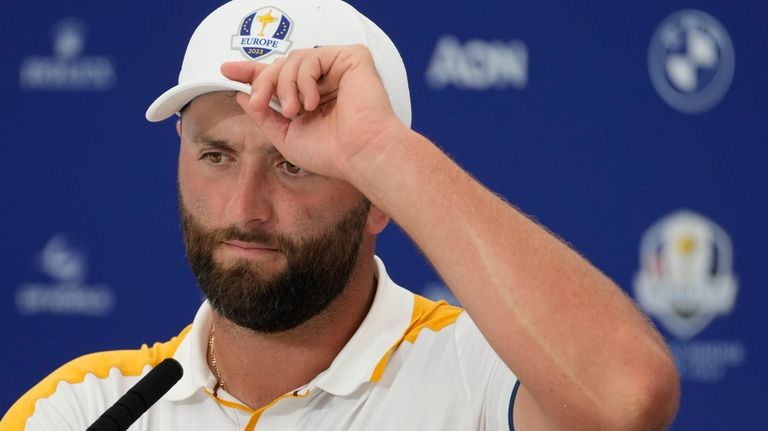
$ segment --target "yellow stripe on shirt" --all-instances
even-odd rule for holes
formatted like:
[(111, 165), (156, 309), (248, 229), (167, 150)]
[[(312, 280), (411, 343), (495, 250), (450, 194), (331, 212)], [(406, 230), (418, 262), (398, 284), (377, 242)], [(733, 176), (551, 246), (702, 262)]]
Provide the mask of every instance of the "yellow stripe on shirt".
[(91, 374), (101, 379), (108, 377), (110, 370), (117, 367), (124, 376), (137, 376), (142, 374), (146, 365), (155, 366), (165, 358), (172, 357), (181, 342), (193, 326), (189, 324), (179, 335), (164, 343), (156, 343), (150, 348), (146, 344), (136, 350), (121, 350), (96, 353), (85, 355), (71, 361), (59, 368), (32, 388), (14, 404), (0, 421), (0, 431), (23, 430), (27, 419), (33, 415), (36, 401), (53, 395), (59, 383), (64, 382), (72, 384), (77, 384), (83, 382), (86, 375)]
[(411, 321), (403, 335), (384, 355), (379, 361), (372, 374), (370, 380), (374, 382), (378, 382), (382, 375), (389, 359), (393, 351), (404, 341), (414, 343), (423, 329), (427, 328), (435, 332), (437, 332), (456, 321), (463, 310), (458, 307), (450, 305), (444, 301), (440, 301), (434, 302), (422, 296), (414, 294), (414, 306)]

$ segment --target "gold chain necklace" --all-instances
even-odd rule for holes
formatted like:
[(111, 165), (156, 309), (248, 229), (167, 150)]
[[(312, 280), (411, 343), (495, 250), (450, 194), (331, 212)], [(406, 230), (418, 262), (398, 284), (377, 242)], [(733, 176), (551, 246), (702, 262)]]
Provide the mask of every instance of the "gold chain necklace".
[(208, 344), (208, 354), (209, 360), (214, 372), (217, 382), (214, 388), (214, 394), (215, 396), (219, 387), (226, 391), (226, 387), (223, 379), (221, 375), (220, 371), (217, 366), (215, 355), (214, 344), (215, 336), (214, 327), (212, 323), (209, 335)]

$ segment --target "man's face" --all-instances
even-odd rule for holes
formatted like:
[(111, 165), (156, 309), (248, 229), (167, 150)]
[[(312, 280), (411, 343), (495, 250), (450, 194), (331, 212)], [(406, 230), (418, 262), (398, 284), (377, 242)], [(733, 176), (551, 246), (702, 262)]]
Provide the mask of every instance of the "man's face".
[(186, 110), (180, 124), (179, 189), (183, 231), (188, 258), (201, 288), (216, 311), (236, 324), (260, 332), (278, 332), (294, 328), (326, 309), (344, 290), (356, 267), (365, 232), (369, 206), (367, 200), (348, 183), (307, 173), (287, 162), (264, 137), (249, 117), (244, 114), (230, 94), (212, 93), (197, 98)]

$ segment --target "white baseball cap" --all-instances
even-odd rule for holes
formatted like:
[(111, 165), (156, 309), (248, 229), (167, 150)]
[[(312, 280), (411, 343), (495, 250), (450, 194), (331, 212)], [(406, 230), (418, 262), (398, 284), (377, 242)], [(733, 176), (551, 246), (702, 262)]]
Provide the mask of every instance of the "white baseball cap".
[[(192, 35), (184, 57), (177, 85), (169, 89), (155, 100), (146, 111), (146, 118), (153, 122), (161, 121), (177, 113), (195, 97), (210, 92), (235, 90), (250, 94), (251, 85), (226, 79), (220, 72), (220, 65), (227, 61), (239, 61), (248, 59), (269, 63), (288, 54), (291, 50), (321, 46), (360, 44), (368, 46), (395, 113), (401, 121), (410, 127), (411, 121), (410, 98), (406, 71), (401, 57), (393, 43), (379, 27), (348, 4), (340, 0), (233, 0), (221, 6), (205, 18)], [(274, 99), (270, 106), (279, 111), (279, 105)]]

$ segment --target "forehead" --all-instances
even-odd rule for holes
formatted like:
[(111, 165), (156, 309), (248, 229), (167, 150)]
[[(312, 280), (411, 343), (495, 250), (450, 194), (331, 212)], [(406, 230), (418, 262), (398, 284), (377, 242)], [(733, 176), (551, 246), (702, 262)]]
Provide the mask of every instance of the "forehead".
[(236, 92), (214, 92), (199, 96), (192, 100), (184, 110), (181, 117), (183, 137), (193, 140), (201, 136), (235, 142), (242, 142), (255, 140), (263, 144), (269, 144), (254, 120), (247, 115), (239, 105), (235, 98)]

